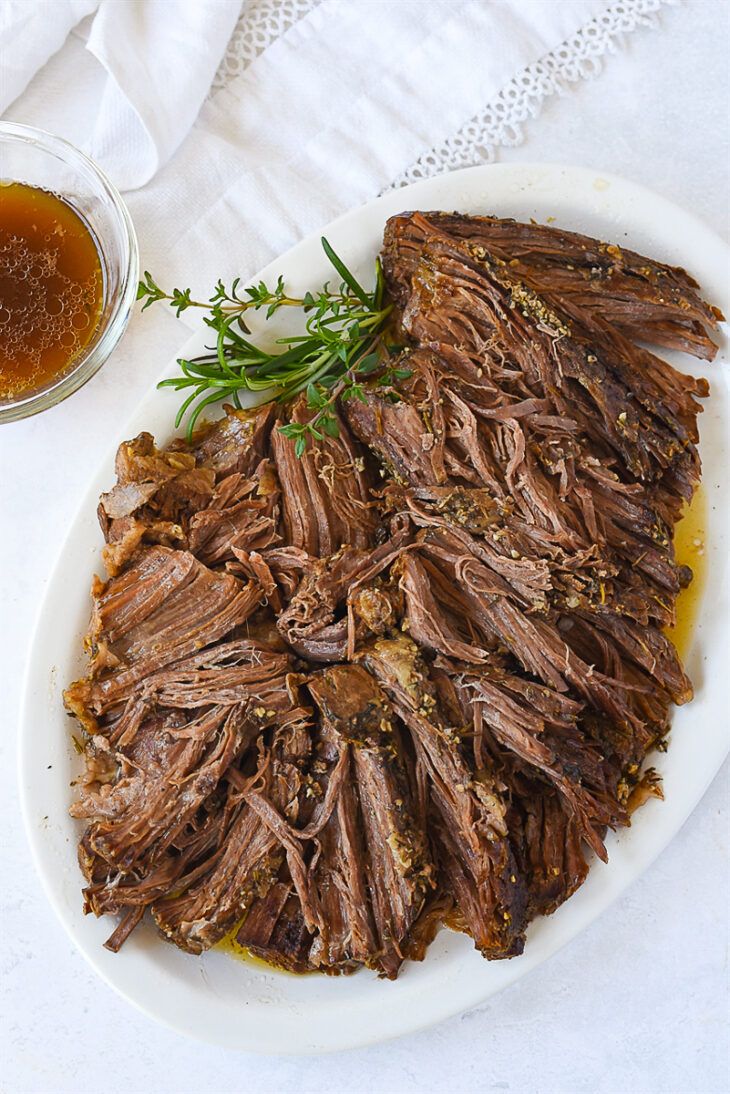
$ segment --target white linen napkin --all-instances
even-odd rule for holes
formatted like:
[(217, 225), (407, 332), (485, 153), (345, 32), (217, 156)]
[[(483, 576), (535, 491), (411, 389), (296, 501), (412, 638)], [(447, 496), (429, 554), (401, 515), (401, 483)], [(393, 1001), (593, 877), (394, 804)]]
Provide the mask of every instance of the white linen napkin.
[(86, 48), (102, 66), (106, 77), (101, 87), (78, 77), (71, 65), (53, 92), (64, 100), (66, 112), (84, 120), (82, 145), (124, 191), (143, 185), (165, 164), (192, 126), (208, 91), (240, 11), (240, 0), (4, 0), (0, 5), (0, 112), (4, 111), (64, 43), (69, 33), (85, 16), (92, 15), (90, 24), (80, 29), (88, 34)]

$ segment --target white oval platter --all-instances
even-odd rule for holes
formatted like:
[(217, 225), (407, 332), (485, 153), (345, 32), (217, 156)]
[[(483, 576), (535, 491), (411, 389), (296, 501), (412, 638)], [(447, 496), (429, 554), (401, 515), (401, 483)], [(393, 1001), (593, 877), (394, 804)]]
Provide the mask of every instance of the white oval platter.
[[(675, 711), (669, 751), (652, 760), (663, 776), (666, 801), (651, 800), (637, 815), (633, 827), (608, 839), (609, 865), (593, 864), (587, 883), (558, 912), (531, 925), (524, 956), (505, 962), (485, 962), (466, 937), (442, 930), (423, 963), (406, 965), (396, 983), (380, 981), (367, 971), (349, 977), (291, 976), (215, 951), (194, 958), (161, 941), (151, 927), (143, 925), (116, 956), (102, 947), (111, 923), (82, 915), (81, 876), (76, 863), (77, 826), (67, 814), (79, 761), (71, 745), (71, 724), (62, 707), (61, 688), (85, 670), (80, 643), (88, 622), (91, 573), (101, 570), (101, 538), (95, 515), (98, 494), (113, 482), (113, 449), (97, 471), (58, 559), (40, 614), (29, 659), (20, 735), (20, 786), (27, 832), (42, 884), (71, 939), (98, 973), (123, 996), (152, 1017), (185, 1034), (231, 1048), (264, 1053), (315, 1053), (366, 1045), (414, 1031), (476, 1005), (530, 971), (572, 939), (610, 905), (671, 840), (706, 790), (728, 750), (730, 731), (727, 715), (729, 522), (728, 473), (730, 376), (727, 371), (727, 329), (722, 327), (720, 356), (712, 366), (677, 357), (683, 369), (709, 375), (713, 388), (701, 420), (704, 481), (709, 511), (706, 532), (708, 578), (686, 662), (697, 693), (691, 705)], [(392, 192), (335, 220), (322, 231), (356, 274), (368, 283), (387, 217), (404, 209), (439, 209), (548, 220), (688, 268), (701, 284), (706, 297), (730, 314), (728, 295), (729, 249), (711, 230), (688, 213), (638, 185), (586, 169), (547, 165), (494, 165), (463, 170)], [(272, 281), (281, 273), (292, 290), (315, 288), (332, 275), (315, 234), (266, 267), (257, 278)], [(162, 443), (169, 439), (177, 401), (173, 393), (151, 390), (113, 444), (147, 429)], [(184, 349), (185, 357), (202, 352), (206, 337), (202, 328)]]

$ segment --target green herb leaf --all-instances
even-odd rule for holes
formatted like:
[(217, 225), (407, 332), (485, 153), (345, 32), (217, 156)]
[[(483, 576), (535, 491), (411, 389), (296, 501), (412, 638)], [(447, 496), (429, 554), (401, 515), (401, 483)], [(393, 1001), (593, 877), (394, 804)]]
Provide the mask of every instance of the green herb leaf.
[(331, 437), (336, 438), (340, 436), (339, 426), (337, 421), (334, 417), (328, 416), (319, 423), (324, 433)]
[(166, 295), (154, 281), (149, 271), (144, 271), (143, 279), (138, 282), (137, 294), (136, 298), (138, 301), (144, 299), (145, 303), (143, 304), (142, 311), (158, 300), (165, 299)]
[(325, 237), (321, 237), (322, 246), (330, 262), (340, 275), (345, 283), (367, 308), (372, 308), (374, 302), (372, 297), (366, 293), (336, 253)]
[(381, 366), (379, 355), (376, 353), (370, 353), (361, 359), (356, 366), (356, 371), (361, 375), (368, 375), (378, 370)]

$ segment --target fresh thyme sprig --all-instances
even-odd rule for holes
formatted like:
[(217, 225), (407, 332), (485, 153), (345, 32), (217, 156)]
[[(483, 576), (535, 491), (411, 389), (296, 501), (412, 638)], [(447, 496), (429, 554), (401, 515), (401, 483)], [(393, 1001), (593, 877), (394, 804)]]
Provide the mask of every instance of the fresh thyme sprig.
[[(143, 310), (156, 301), (167, 301), (178, 315), (192, 306), (208, 310), (204, 321), (216, 335), (216, 343), (209, 353), (191, 360), (179, 359), (181, 375), (163, 381), (158, 385), (187, 393), (174, 422), (177, 428), (187, 413), (187, 435), (190, 440), (201, 413), (210, 405), (228, 397), (240, 409), (240, 391), (267, 393), (261, 402), (287, 402), (304, 390), (308, 408), (316, 412), (307, 423), (291, 423), (280, 427), (282, 434), (294, 440), (297, 457), (304, 453), (308, 442), (339, 434), (335, 405), (337, 400), (366, 399), (361, 381), (376, 374), (389, 384), (409, 376), (410, 370), (393, 365), (389, 355), (396, 348), (387, 345), (384, 335), (392, 305), (385, 301), (384, 282), (379, 259), (376, 264), (375, 289), (367, 293), (323, 236), (322, 248), (342, 280), (338, 290), (333, 292), (327, 283), (317, 292), (298, 298), (288, 296), (281, 276), (272, 290), (264, 282), (239, 290), (240, 278), (234, 281), (229, 291), (220, 280), (208, 302), (193, 301), (190, 290), (173, 289), (170, 295), (160, 288), (147, 271), (139, 284), (137, 300), (144, 300)], [(272, 352), (257, 346), (244, 336), (251, 334), (243, 319), (247, 311), (265, 310), (267, 320), (283, 307), (299, 307), (306, 315), (305, 334), (277, 338), (275, 345), (286, 348)]]
[(262, 282), (245, 290), (245, 296), (240, 296), (238, 290), (240, 279), (235, 279), (230, 290), (226, 289), (222, 281), (218, 280), (213, 294), (207, 302), (192, 300), (190, 289), (181, 290), (176, 288), (168, 295), (156, 283), (149, 272), (145, 270), (143, 279), (138, 284), (137, 300), (144, 300), (142, 312), (153, 303), (167, 300), (178, 316), (185, 310), (191, 307), (203, 308), (211, 312), (211, 317), (220, 320), (229, 316), (241, 314), (250, 309), (259, 309), (267, 305), (267, 314), (272, 314), (280, 306), (302, 306), (302, 300), (288, 297), (284, 290), (283, 279), (279, 278), (275, 287), (272, 291)]

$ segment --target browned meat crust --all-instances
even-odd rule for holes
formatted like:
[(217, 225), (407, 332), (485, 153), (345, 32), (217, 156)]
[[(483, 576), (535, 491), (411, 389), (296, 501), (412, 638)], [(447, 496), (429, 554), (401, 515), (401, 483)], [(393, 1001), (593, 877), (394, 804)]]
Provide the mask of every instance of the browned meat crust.
[(658, 788), (644, 758), (667, 733), (671, 704), (689, 701), (693, 689), (663, 629), (675, 619), (675, 598), (692, 576), (674, 560), (673, 529), (700, 478), (697, 417), (708, 383), (681, 374), (638, 342), (715, 356), (710, 331), (720, 317), (686, 272), (570, 232), (487, 217), (413, 213), (390, 219), (383, 252), (388, 288), (397, 305), (410, 377), (393, 389), (366, 382), (363, 396), (337, 408), (339, 433), (298, 457), (277, 426), (309, 415), (304, 398), (282, 411), (228, 412), (190, 446), (178, 441), (161, 451), (146, 432), (119, 447), (116, 484), (99, 499), (108, 581), (94, 581), (89, 675), (67, 688), (66, 705), (83, 727), (85, 769), (71, 813), (87, 823), (79, 847), (86, 911), (120, 916), (107, 945), (116, 952), (148, 910), (164, 937), (198, 954), (232, 931), (249, 951), (288, 971), (347, 973), (363, 965), (393, 979), (405, 958), (420, 959), (442, 923), (467, 933), (487, 959), (519, 955), (530, 919), (553, 911), (582, 884), (592, 853), (606, 860), (604, 836)]

